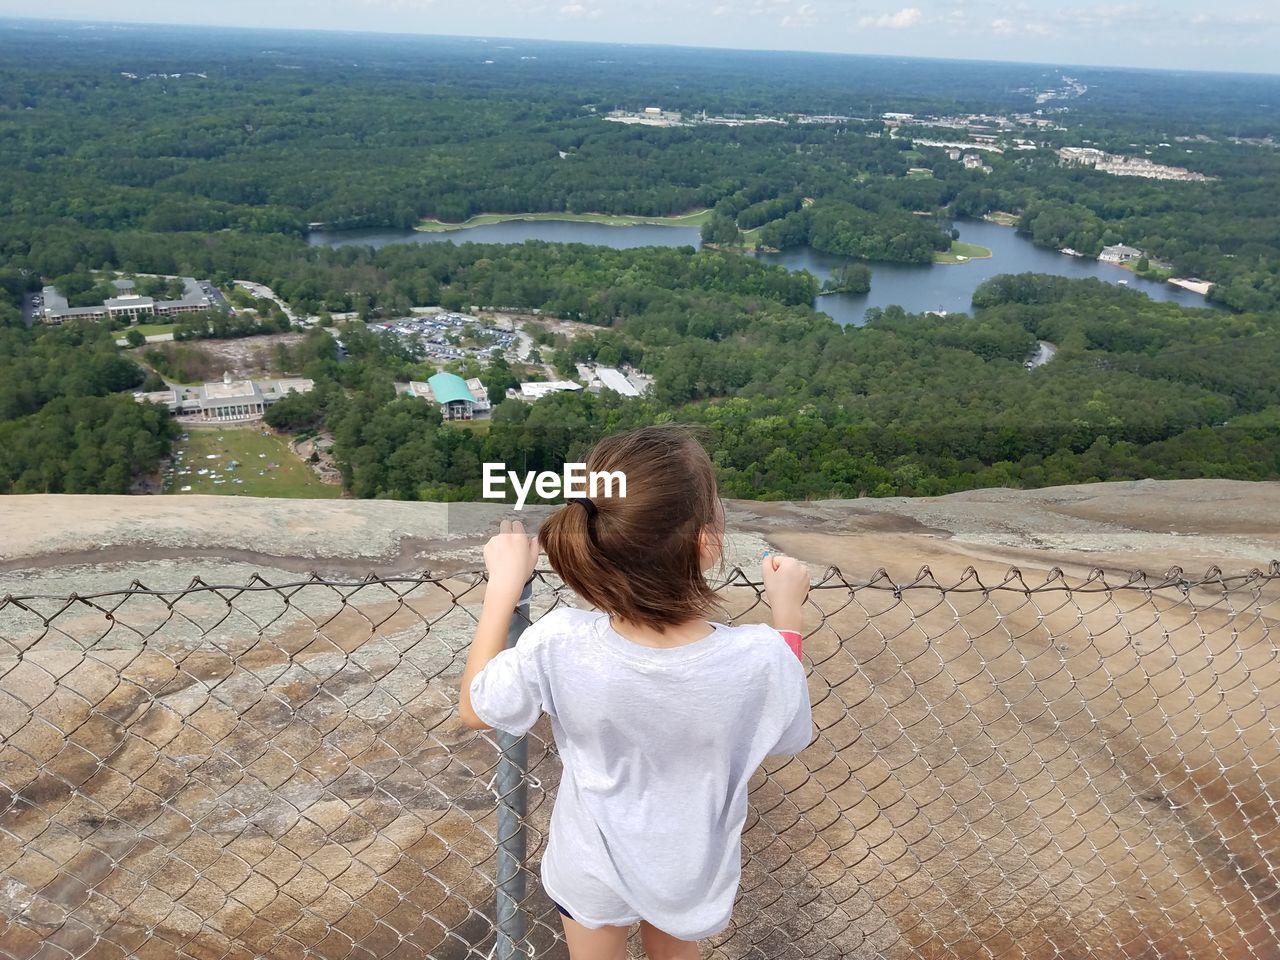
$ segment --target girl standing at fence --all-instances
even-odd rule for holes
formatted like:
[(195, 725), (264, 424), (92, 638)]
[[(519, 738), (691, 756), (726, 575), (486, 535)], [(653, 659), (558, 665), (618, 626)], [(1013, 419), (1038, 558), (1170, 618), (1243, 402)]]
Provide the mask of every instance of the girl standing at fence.
[(460, 714), (466, 725), (523, 735), (546, 711), (564, 766), (541, 870), (544, 888), (560, 910), (572, 960), (622, 960), (630, 927), (638, 921), (645, 949), (652, 960), (697, 960), (697, 941), (727, 928), (740, 879), (740, 839), (747, 812), (748, 779), (766, 756), (795, 754), (810, 742), (812, 722), (806, 677), (798, 655), (808, 571), (791, 557), (765, 556), (762, 579), (776, 629), (761, 625), (731, 627), (705, 620), (717, 601), (703, 574), (720, 560), (724, 521), (712, 466), (702, 446), (679, 428), (645, 428), (603, 439), (587, 456), (587, 471), (622, 471), (626, 493), (570, 500), (547, 520), (538, 535), (552, 566), (568, 586), (599, 612), (560, 607), (531, 625), (512, 649), (504, 650), (509, 619), (539, 554), (539, 540), (527, 537), (521, 523), (506, 521), (484, 549), (489, 576), (484, 605), (461, 683)]

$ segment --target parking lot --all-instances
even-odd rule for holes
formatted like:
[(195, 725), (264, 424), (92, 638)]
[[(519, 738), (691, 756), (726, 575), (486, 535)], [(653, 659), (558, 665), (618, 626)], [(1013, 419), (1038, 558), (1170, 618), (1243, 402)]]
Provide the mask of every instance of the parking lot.
[(490, 352), (496, 349), (506, 354), (516, 346), (518, 336), (511, 331), (483, 325), (476, 317), (451, 312), (418, 317), (407, 317), (394, 320), (369, 324), (369, 329), (386, 331), (414, 349), (419, 360), (446, 360), (474, 357), (483, 362), (487, 360)]
[(231, 310), (230, 305), (220, 290), (209, 281), (205, 280), (198, 281), (202, 293), (209, 298), (211, 305), (215, 308), (227, 310)]
[(22, 309), (22, 315), (24, 324), (28, 329), (32, 326), (36, 316), (42, 311), (44, 306), (42, 293), (38, 292), (30, 292), (24, 295)]

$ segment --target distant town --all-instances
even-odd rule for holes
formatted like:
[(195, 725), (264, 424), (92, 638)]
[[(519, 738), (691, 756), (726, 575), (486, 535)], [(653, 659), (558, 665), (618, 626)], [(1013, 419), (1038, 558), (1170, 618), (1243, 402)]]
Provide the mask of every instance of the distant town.
[[(761, 125), (862, 123), (883, 125), (891, 137), (907, 137), (917, 146), (947, 149), (952, 160), (963, 162), (965, 168), (990, 173), (992, 168), (978, 155), (981, 151), (996, 154), (1040, 149), (1050, 146), (1043, 134), (1067, 130), (1053, 117), (1066, 111), (1066, 107), (1043, 108), (1006, 115), (980, 113), (949, 115), (921, 115), (892, 111), (869, 117), (791, 113), (772, 115), (709, 115), (705, 112), (686, 114), (656, 106), (647, 106), (635, 111), (616, 109), (603, 116), (608, 122), (663, 127), (689, 127), (699, 125)], [(1153, 162), (1149, 157), (1136, 157), (1110, 153), (1091, 146), (1059, 147), (1056, 152), (1062, 165), (1086, 166), (1110, 175), (1185, 182), (1211, 182), (1217, 178), (1181, 167)], [(1036, 104), (1082, 96), (1088, 87), (1066, 76), (1061, 86), (1035, 94)], [(1232, 142), (1257, 146), (1276, 146), (1271, 139), (1230, 138)], [(964, 136), (957, 139), (940, 139), (927, 133), (931, 130), (953, 130)], [(1214, 142), (1210, 137), (1176, 137), (1177, 142)], [(920, 130), (925, 136), (914, 136), (912, 130)]]
[(1063, 165), (1087, 166), (1104, 173), (1119, 176), (1130, 176), (1164, 180), (1210, 182), (1216, 178), (1183, 168), (1155, 163), (1145, 158), (1111, 154), (1095, 148), (1081, 147), (1065, 147), (1056, 151)]
[[(894, 136), (899, 129), (913, 126), (954, 129), (994, 144), (1005, 134), (1021, 131), (1065, 129), (1041, 110), (1007, 116), (982, 114), (928, 116), (897, 112), (886, 112), (872, 116), (827, 114), (791, 113), (771, 115), (752, 115), (738, 114), (710, 115), (705, 111), (689, 114), (666, 109), (660, 106), (646, 106), (637, 110), (614, 109), (603, 115), (603, 119), (610, 122), (634, 125), (665, 127), (708, 125), (728, 126), (806, 124), (840, 124), (845, 123), (882, 124)], [(1012, 142), (1025, 144), (1024, 148), (1034, 149), (1036, 144), (1031, 139)]]

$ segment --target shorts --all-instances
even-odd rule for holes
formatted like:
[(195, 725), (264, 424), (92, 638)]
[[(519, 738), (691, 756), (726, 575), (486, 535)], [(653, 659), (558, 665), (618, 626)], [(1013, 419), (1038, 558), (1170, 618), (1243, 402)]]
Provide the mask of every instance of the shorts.
[(562, 906), (558, 903), (554, 901), (551, 901), (561, 915), (570, 919), (574, 919), (570, 913)]

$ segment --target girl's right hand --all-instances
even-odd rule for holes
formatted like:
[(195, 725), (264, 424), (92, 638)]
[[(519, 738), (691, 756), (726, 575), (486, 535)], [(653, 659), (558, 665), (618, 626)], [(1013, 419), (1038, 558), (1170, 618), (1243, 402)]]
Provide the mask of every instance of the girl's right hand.
[(802, 608), (809, 591), (810, 579), (807, 567), (799, 561), (790, 557), (770, 554), (764, 557), (762, 563), (762, 577), (766, 598), (772, 612), (773, 625), (778, 629), (799, 630), (803, 624)]
[(500, 532), (489, 540), (484, 547), (484, 560), (488, 573), (489, 591), (504, 595), (513, 592), (518, 596), (534, 571), (540, 550), (537, 538), (527, 536), (522, 521), (502, 520), (500, 527)]

